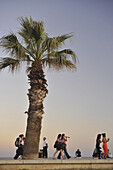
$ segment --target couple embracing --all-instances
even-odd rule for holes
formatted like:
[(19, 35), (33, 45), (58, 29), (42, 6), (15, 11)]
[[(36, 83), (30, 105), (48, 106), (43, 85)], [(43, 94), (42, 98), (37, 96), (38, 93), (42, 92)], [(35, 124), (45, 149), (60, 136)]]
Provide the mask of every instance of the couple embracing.
[(56, 150), (53, 156), (53, 159), (55, 159), (55, 156), (59, 150), (60, 152), (57, 158), (60, 159), (61, 159), (61, 155), (64, 160), (65, 158), (63, 154), (63, 150), (65, 155), (68, 159), (72, 157), (68, 154), (67, 150), (66, 145), (67, 138), (70, 138), (64, 135), (66, 134), (61, 134), (63, 135), (59, 134), (56, 141), (54, 145), (54, 148), (56, 148)]

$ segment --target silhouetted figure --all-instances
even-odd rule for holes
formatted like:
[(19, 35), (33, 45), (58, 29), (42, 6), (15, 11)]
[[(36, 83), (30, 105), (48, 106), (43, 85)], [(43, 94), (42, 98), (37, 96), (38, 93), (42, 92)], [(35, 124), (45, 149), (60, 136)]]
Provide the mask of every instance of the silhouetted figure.
[(101, 134), (98, 134), (97, 136), (96, 143), (96, 147), (99, 160), (100, 158), (101, 160), (101, 151), (102, 153), (100, 145), (101, 141)]
[(43, 158), (43, 149), (40, 149), (39, 154), (39, 158)]
[(76, 152), (75, 151), (75, 156), (79, 158), (81, 157), (81, 152), (78, 148)]

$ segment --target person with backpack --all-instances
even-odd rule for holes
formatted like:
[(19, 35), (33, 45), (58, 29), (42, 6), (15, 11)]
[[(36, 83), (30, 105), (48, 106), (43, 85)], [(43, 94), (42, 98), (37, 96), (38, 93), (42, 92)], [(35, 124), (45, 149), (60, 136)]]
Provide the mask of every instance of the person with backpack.
[(20, 134), (18, 138), (17, 138), (15, 142), (15, 146), (18, 147), (16, 151), (16, 156), (15, 154), (14, 159), (17, 159), (20, 155), (22, 159), (23, 152), (24, 142), (25, 139), (23, 134)]
[(62, 135), (60, 134), (59, 134), (56, 141), (54, 145), (54, 148), (56, 148), (56, 150), (53, 156), (53, 159), (55, 159), (55, 156), (58, 151), (60, 151), (63, 159), (65, 159), (63, 155), (63, 151), (62, 140), (61, 139)]
[[(68, 158), (66, 159), (70, 159), (72, 157), (68, 154), (67, 150), (66, 145), (67, 147), (66, 141), (67, 143), (67, 138), (71, 138), (64, 135), (66, 134), (62, 134), (62, 139), (61, 137), (62, 143), (62, 148), (66, 157)], [(57, 158), (60, 159), (61, 159), (61, 152), (60, 152)]]

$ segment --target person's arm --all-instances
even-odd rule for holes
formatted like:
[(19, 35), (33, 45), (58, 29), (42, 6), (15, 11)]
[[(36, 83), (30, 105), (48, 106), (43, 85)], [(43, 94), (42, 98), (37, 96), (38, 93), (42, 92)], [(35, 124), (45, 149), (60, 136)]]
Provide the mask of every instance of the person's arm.
[(67, 141), (67, 137), (66, 135), (65, 141)]
[(108, 139), (104, 138), (103, 141), (104, 142), (108, 142), (109, 141), (109, 137)]
[(20, 147), (21, 140), (19, 138), (19, 145)]
[(48, 147), (48, 143), (46, 143), (47, 148)]
[(66, 145), (66, 141), (68, 140), (64, 139), (62, 140), (65, 145)]
[(99, 139), (98, 141), (100, 145), (101, 141), (101, 140)]
[(109, 142), (110, 138), (109, 138), (105, 141), (108, 142)]

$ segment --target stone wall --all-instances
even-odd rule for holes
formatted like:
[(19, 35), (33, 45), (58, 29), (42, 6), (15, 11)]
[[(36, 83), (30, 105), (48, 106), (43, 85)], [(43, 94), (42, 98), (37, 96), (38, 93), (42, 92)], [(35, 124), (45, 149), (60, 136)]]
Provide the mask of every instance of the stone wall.
[(94, 159), (80, 159), (72, 158), (74, 159), (64, 160), (56, 160), (48, 159), (30, 160), (0, 160), (0, 170), (86, 170), (113, 170), (113, 159), (102, 160)]

